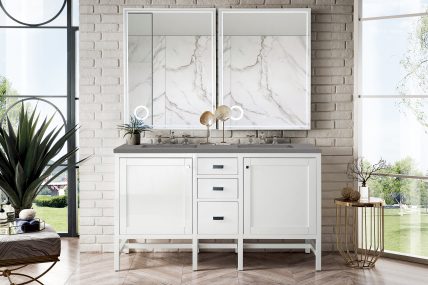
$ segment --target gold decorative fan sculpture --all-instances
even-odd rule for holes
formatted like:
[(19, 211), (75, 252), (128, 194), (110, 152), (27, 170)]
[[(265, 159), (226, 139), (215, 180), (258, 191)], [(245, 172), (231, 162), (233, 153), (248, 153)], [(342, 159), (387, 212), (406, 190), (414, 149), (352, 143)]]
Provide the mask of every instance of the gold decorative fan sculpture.
[(214, 123), (215, 123), (216, 119), (213, 113), (209, 111), (204, 111), (200, 117), (200, 122), (201, 124), (206, 126), (207, 128), (207, 139), (206, 144), (209, 144), (210, 128)]
[(215, 118), (218, 120), (222, 121), (223, 133), (223, 139), (221, 143), (223, 144), (227, 143), (225, 142), (224, 131), (224, 127), (225, 121), (229, 120), (231, 117), (231, 108), (225, 105), (220, 105), (215, 111)]

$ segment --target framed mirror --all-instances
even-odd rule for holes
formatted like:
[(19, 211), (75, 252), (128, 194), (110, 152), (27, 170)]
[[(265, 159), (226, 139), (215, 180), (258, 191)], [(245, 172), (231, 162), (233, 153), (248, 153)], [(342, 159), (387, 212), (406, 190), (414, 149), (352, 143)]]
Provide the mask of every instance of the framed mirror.
[(262, 129), (289, 130), (310, 129), (311, 99), (311, 25), (310, 9), (219, 9), (218, 49), (219, 69), (219, 105), (229, 105), (233, 110), (232, 119), (226, 122), (226, 127), (230, 129)]
[(203, 129), (199, 122), (199, 117), (202, 112), (208, 110), (214, 110), (216, 102), (216, 32), (215, 28), (216, 18), (215, 9), (124, 9), (124, 29), (125, 103), (124, 120), (128, 123), (130, 115), (134, 115), (155, 129)]

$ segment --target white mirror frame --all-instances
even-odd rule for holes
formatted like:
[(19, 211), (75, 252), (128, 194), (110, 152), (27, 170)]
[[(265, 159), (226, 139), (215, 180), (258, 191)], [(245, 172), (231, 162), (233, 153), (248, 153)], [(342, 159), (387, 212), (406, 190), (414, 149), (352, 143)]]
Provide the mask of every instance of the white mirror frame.
[[(233, 130), (233, 129), (238, 130), (309, 130), (311, 127), (311, 10), (306, 8), (292, 8), (288, 9), (218, 9), (218, 31), (217, 40), (218, 46), (217, 50), (218, 68), (219, 72), (218, 83), (219, 88), (218, 101), (218, 105), (222, 105), (225, 104), (223, 96), (224, 89), (223, 82), (224, 75), (223, 49), (223, 28), (224, 30), (223, 21), (224, 14), (231, 13), (236, 14), (243, 13), (247, 14), (256, 13), (300, 13), (306, 15), (306, 35), (309, 37), (307, 42), (306, 51), (306, 108), (306, 116), (304, 124), (291, 126), (278, 125), (260, 126), (255, 125), (235, 126), (229, 124), (225, 126), (226, 129)], [(246, 114), (241, 113), (241, 117)]]
[[(123, 46), (124, 57), (123, 61), (124, 71), (124, 108), (123, 119), (125, 123), (128, 123), (130, 115), (133, 115), (133, 112), (129, 110), (128, 69), (128, 17), (130, 14), (149, 13), (177, 13), (181, 12), (190, 13), (211, 13), (211, 33), (213, 37), (212, 46), (212, 90), (211, 88), (212, 95), (211, 110), (208, 111), (214, 112), (216, 105), (216, 64), (217, 66), (216, 57), (216, 42), (217, 38), (216, 29), (216, 9), (212, 8), (190, 8), (186, 9), (176, 8), (124, 8), (123, 11), (124, 18)], [(195, 125), (189, 126), (153, 126), (156, 129), (188, 129), (190, 130), (205, 129), (205, 126), (200, 125), (198, 120)], [(147, 118), (150, 114), (146, 114), (143, 118)], [(148, 110), (146, 106), (139, 107)], [(201, 115), (205, 110), (201, 110)]]

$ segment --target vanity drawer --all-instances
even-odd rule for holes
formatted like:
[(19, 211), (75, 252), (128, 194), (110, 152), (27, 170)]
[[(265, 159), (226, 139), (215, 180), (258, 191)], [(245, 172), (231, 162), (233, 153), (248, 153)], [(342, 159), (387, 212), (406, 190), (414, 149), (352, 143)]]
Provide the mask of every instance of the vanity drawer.
[(198, 198), (205, 199), (236, 199), (238, 196), (238, 183), (237, 179), (198, 179)]
[(221, 174), (238, 174), (238, 165), (237, 158), (217, 158), (211, 157), (209, 158), (198, 158), (198, 164), (197, 168), (198, 174), (212, 174), (216, 175)]
[(238, 202), (198, 202), (198, 234), (216, 234), (220, 235), (237, 234), (238, 232)]

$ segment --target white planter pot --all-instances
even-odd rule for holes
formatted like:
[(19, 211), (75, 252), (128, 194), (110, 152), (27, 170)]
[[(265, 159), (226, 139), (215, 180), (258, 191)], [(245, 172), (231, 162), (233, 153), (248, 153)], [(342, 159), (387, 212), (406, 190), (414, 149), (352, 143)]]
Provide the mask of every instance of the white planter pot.
[(367, 187), (359, 186), (360, 198), (360, 200), (369, 200), (369, 187), (365, 186)]

